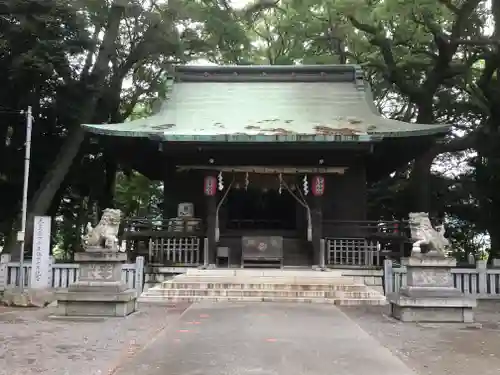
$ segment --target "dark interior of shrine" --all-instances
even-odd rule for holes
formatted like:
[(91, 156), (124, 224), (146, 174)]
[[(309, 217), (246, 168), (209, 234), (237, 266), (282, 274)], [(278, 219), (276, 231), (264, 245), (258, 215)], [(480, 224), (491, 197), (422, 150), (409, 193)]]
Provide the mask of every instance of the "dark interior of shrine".
[(284, 189), (280, 194), (278, 190), (274, 189), (265, 189), (250, 187), (247, 190), (243, 189), (233, 189), (228, 193), (227, 200), (225, 204), (227, 215), (227, 229), (266, 230), (295, 230), (297, 226), (296, 214), (297, 204), (295, 198)]

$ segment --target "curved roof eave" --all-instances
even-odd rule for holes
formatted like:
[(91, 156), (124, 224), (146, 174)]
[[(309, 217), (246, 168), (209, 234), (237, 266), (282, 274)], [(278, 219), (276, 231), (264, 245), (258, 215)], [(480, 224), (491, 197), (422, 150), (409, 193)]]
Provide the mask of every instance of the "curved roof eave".
[(401, 138), (417, 136), (429, 136), (449, 133), (449, 125), (427, 125), (427, 129), (423, 128), (410, 131), (390, 132), (369, 132), (366, 134), (360, 134), (355, 140), (350, 135), (345, 136), (316, 134), (217, 134), (169, 134), (163, 131), (156, 131), (148, 129), (140, 130), (134, 130), (120, 129), (122, 124), (109, 124), (105, 125), (89, 124), (82, 124), (86, 131), (93, 134), (116, 137), (126, 137), (145, 138), (158, 141), (185, 142), (273, 142), (328, 142), (349, 141), (364, 142), (377, 141), (387, 138)]
[(369, 142), (383, 139), (444, 134), (449, 131), (450, 125), (441, 124), (435, 125), (418, 124), (383, 118), (375, 106), (369, 83), (362, 79), (362, 72), (358, 66), (339, 65), (333, 66), (316, 65), (312, 66), (259, 66), (177, 67), (180, 78), (173, 85), (159, 112), (149, 117), (117, 124), (87, 124), (81, 125), (90, 133), (109, 136), (146, 138), (161, 141), (184, 142), (305, 142)]

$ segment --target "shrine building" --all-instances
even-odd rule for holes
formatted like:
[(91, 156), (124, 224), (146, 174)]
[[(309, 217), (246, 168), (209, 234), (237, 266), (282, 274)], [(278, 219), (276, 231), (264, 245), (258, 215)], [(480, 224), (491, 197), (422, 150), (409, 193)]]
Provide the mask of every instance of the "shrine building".
[(382, 178), (426, 151), (437, 137), (442, 137), (450, 130), (448, 125), (409, 123), (383, 118), (374, 104), (369, 84), (364, 80), (362, 70), (356, 65), (304, 65), (300, 66), (178, 66), (169, 82), (167, 98), (152, 116), (118, 124), (83, 124), (86, 131), (102, 138), (120, 163), (138, 171), (153, 180), (164, 182), (164, 215), (159, 224), (143, 218), (131, 218), (126, 237), (136, 243), (142, 241), (150, 263), (174, 266), (212, 265), (238, 267), (258, 266), (299, 267), (347, 265), (368, 266), (380, 264), (383, 245), (397, 238), (403, 247), (402, 227), (396, 222), (381, 223), (367, 216), (367, 184)]

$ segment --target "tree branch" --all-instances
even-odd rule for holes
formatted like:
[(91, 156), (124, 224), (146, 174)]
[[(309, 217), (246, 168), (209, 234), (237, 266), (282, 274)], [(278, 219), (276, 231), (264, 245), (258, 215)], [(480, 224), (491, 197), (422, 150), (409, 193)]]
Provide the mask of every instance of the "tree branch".
[(401, 92), (415, 102), (420, 102), (422, 95), (422, 90), (407, 82), (402, 69), (397, 66), (392, 50), (392, 42), (383, 35), (383, 30), (374, 26), (362, 23), (352, 16), (348, 16), (349, 21), (358, 29), (372, 36), (371, 41), (372, 44), (378, 46), (386, 65), (386, 71), (384, 75), (387, 80), (398, 87)]
[[(428, 96), (432, 97), (442, 82), (461, 71), (450, 71), (450, 65), (457, 50), (459, 45), (453, 41), (460, 39), (461, 35), (464, 31), (468, 20), (473, 12), (479, 4), (481, 0), (467, 0), (462, 6), (455, 11), (456, 17), (452, 25), (450, 37), (447, 37), (442, 28), (433, 21), (430, 15), (424, 13), (423, 19), (429, 30), (433, 34), (435, 43), (438, 48), (439, 53), (434, 66), (427, 76), (425, 81), (422, 86)], [(446, 2), (448, 0), (439, 0)]]

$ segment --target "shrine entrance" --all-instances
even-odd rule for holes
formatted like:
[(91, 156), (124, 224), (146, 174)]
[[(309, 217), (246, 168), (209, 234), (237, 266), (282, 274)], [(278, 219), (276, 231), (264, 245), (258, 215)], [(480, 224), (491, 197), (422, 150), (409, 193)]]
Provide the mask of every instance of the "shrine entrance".
[(233, 189), (228, 193), (227, 200), (227, 229), (234, 230), (265, 231), (290, 231), (297, 230), (297, 211), (298, 205), (296, 199), (286, 191), (279, 192), (273, 189), (264, 189), (252, 187), (245, 189)]
[(297, 185), (298, 179), (296, 175), (292, 174), (284, 175), (273, 170), (266, 173), (231, 173), (226, 181), (230, 180), (225, 187), (225, 193), (222, 197), (222, 202), (219, 220), (221, 231), (219, 245), (230, 249), (231, 253), (235, 255), (237, 264), (242, 267), (276, 267), (293, 266), (308, 267), (312, 265), (310, 240), (307, 236), (308, 232), (308, 206), (303, 193)]
[[(205, 178), (205, 193), (209, 210), (207, 218), (207, 234), (214, 233), (213, 241), (208, 235), (209, 246), (213, 249), (208, 254), (220, 254), (215, 257), (227, 258), (228, 264), (244, 267), (269, 266), (279, 267), (290, 266), (308, 267), (318, 262), (313, 263), (315, 243), (313, 237), (313, 224), (308, 195), (310, 191), (307, 174), (293, 168), (247, 167), (218, 167), (217, 173)], [(316, 237), (319, 246), (320, 235)], [(315, 228), (320, 229), (319, 221)], [(317, 179), (313, 176), (312, 181)]]

